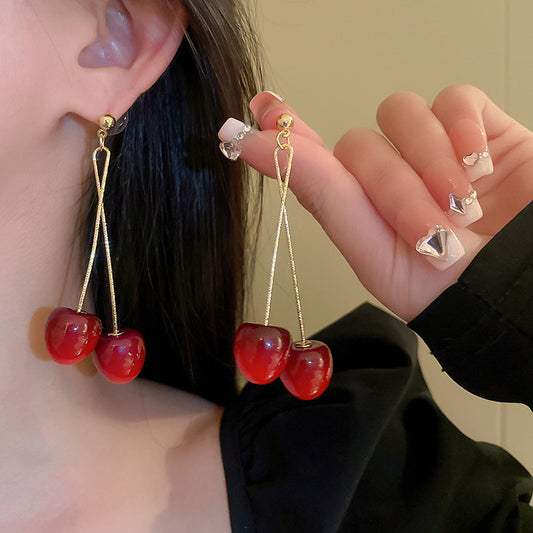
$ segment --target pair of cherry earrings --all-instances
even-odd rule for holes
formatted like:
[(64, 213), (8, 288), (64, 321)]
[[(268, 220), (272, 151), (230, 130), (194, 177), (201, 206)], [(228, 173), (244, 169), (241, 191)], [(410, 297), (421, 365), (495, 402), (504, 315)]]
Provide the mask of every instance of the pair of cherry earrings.
[[(93, 153), (93, 164), (98, 200), (98, 204), (90, 256), (78, 306), (76, 310), (63, 307), (57, 308), (52, 312), (45, 326), (45, 340), (47, 348), (54, 360), (59, 364), (68, 365), (76, 364), (94, 351), (94, 362), (100, 373), (113, 383), (127, 383), (133, 380), (140, 372), (145, 360), (145, 343), (140, 333), (131, 329), (119, 330), (113, 276), (110, 247), (104, 205), (104, 196), (111, 154), (109, 148), (105, 146), (105, 141), (108, 136), (118, 134), (125, 128), (127, 121), (127, 114), (118, 122), (110, 115), (105, 115), (99, 118), (99, 128), (97, 132), (99, 144)], [(102, 322), (97, 316), (84, 312), (83, 307), (94, 263), (100, 228), (102, 228), (106, 256), (113, 321), (113, 332), (102, 335)], [(101, 176), (99, 166), (103, 156), (103, 166)]]
[[(281, 201), (266, 304), (265, 319), (263, 324), (244, 323), (238, 328), (233, 346), (236, 362), (241, 372), (247, 380), (255, 384), (268, 384), (279, 377), (287, 390), (296, 397), (305, 400), (310, 400), (318, 397), (325, 391), (331, 380), (333, 365), (331, 353), (328, 347), (322, 342), (306, 339), (292, 243), (286, 206), (287, 195), (294, 154), (294, 149), (290, 140), (291, 129), (295, 123), (292, 115), (284, 114), (276, 120), (279, 131), (277, 138), (277, 145), (274, 152), (274, 159), (279, 190)], [(300, 341), (292, 343), (289, 331), (283, 328), (269, 325), (274, 279), (282, 227), (285, 226), (294, 291), (300, 329)], [(280, 168), (279, 151), (287, 152), (287, 165), (284, 180)]]

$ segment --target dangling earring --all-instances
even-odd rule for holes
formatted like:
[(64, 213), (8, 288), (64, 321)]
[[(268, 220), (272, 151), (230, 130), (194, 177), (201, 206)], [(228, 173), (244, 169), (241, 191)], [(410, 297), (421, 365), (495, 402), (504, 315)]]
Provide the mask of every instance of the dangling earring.
[[(244, 323), (238, 328), (234, 342), (234, 353), (238, 367), (244, 376), (251, 382), (257, 384), (266, 384), (280, 377), (282, 382), (290, 393), (300, 399), (309, 400), (320, 396), (328, 386), (332, 375), (333, 363), (330, 349), (322, 342), (306, 339), (292, 243), (286, 206), (287, 196), (294, 155), (294, 149), (290, 141), (291, 129), (295, 121), (291, 115), (283, 114), (277, 121), (278, 130), (277, 145), (274, 152), (274, 159), (280, 196), (280, 208), (268, 289), (264, 324)], [(284, 328), (269, 325), (272, 297), (281, 230), (285, 225), (293, 285), (300, 330), (300, 341), (292, 343), (290, 333)], [(286, 171), (283, 180), (279, 160), (279, 151), (285, 151), (288, 155)]]
[[(127, 122), (127, 114), (117, 122), (111, 115), (105, 115), (99, 118), (99, 128), (97, 132), (99, 144), (93, 153), (93, 164), (96, 187), (98, 195), (98, 204), (90, 256), (77, 310), (62, 307), (54, 310), (48, 319), (45, 329), (45, 340), (48, 350), (55, 361), (64, 365), (72, 365), (82, 360), (94, 350), (96, 355), (94, 359), (97, 368), (107, 379), (114, 383), (126, 383), (132, 380), (139, 374), (145, 359), (145, 343), (140, 333), (130, 329), (119, 330), (118, 324), (110, 246), (104, 207), (104, 196), (111, 154), (105, 143), (107, 136), (119, 133), (124, 129)], [(82, 311), (94, 263), (100, 228), (103, 232), (113, 321), (113, 332), (102, 335), (102, 323), (98, 317)], [(99, 161), (103, 156), (103, 168), (100, 176)]]

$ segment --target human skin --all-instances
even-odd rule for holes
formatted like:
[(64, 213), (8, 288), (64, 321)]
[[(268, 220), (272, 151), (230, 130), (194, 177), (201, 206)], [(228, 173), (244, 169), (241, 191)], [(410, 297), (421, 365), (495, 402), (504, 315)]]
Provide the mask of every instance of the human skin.
[[(280, 101), (270, 93), (260, 93), (251, 103), (251, 108), (262, 130), (243, 138), (241, 158), (268, 176), (275, 176), (272, 153), (277, 131), (276, 120), (283, 113), (288, 112), (296, 117), (291, 140), (295, 150), (290, 187), (304, 207), (312, 213), (344, 256), (367, 289), (391, 310), (407, 321), (415, 317), (444, 290), (455, 282), (482, 247), (508, 222), (533, 199), (533, 134), (503, 112), (479, 89), (469, 86), (452, 86), (442, 91), (430, 107), (419, 95), (408, 92), (395, 93), (383, 102), (376, 114), (381, 133), (368, 129), (353, 129), (346, 133), (331, 152), (324, 146), (320, 138), (288, 104)], [(453, 228), (465, 248), (465, 256), (441, 271), (415, 250), (416, 241), (436, 224)], [(465, 197), (474, 186), (485, 216), (468, 227), (462, 227), (461, 215), (449, 214), (448, 194), (452, 192)], [(483, 150), (488, 143), (496, 171), (471, 183), (467, 170), (459, 163), (466, 154)]]
[[(66, 368), (55, 365), (45, 354), (41, 336), (48, 310), (59, 304), (76, 306), (81, 280), (78, 243), (74, 239), (83, 184), (89, 172), (98, 116), (107, 112), (119, 117), (163, 72), (179, 46), (187, 19), (177, 3), (171, 16), (162, 0), (125, 1), (89, 0), (5, 0), (0, 18), (1, 124), (0, 269), (0, 352), (4, 363), (0, 379), (1, 412), (0, 417), (0, 531), (76, 531), (80, 532), (109, 531), (160, 531), (229, 531), (225, 488), (218, 438), (221, 409), (196, 397), (143, 381), (118, 387), (104, 381), (85, 366)], [(291, 186), (301, 201), (317, 217), (364, 283), (393, 310), (410, 319), (460, 274), (479, 248), (506, 221), (531, 199), (531, 134), (506, 117), (473, 88), (455, 88), (439, 101), (450, 106), (432, 106), (438, 121), (448, 130), (446, 119), (466, 95), (466, 107), (486, 124), (497, 173), (477, 184), (486, 215), (465, 238), (466, 258), (441, 273), (412, 252), (412, 240), (420, 233), (419, 221), (406, 222), (400, 239), (394, 228), (395, 211), (389, 203), (376, 207), (390, 190), (387, 179), (370, 202), (365, 193), (386, 155), (391, 175), (402, 175), (409, 182), (417, 177), (416, 153), (428, 138), (422, 126), (435, 118), (424, 113), (408, 137), (395, 126), (403, 105), (420, 106), (420, 98), (410, 94), (396, 95), (380, 109), (380, 124), (406, 158), (395, 156), (377, 133), (355, 130), (344, 136), (333, 154), (322, 146), (320, 138), (297, 117), (293, 140), (297, 152)], [(288, 107), (261, 95), (252, 105), (264, 132), (246, 139), (242, 157), (271, 176), (275, 118)], [(449, 136), (439, 136), (434, 145), (449, 151)], [(422, 194), (422, 211), (436, 213), (434, 205)], [(117, 56), (103, 52), (111, 41), (119, 44)], [(107, 10), (122, 10), (124, 17), (116, 16), (108, 25)], [(422, 291), (410, 281), (422, 277), (426, 280)], [(345, 232), (348, 226), (367, 228), (367, 232)], [(119, 24), (130, 19), (135, 30)], [(380, 243), (380, 256), (375, 255), (375, 239)]]
[(0, 376), (0, 480), (0, 531), (50, 532), (169, 531), (229, 531), (225, 486), (218, 440), (221, 409), (197, 397), (145, 381), (119, 386), (106, 382), (88, 363), (66, 368), (53, 363), (44, 349), (44, 324), (50, 309), (58, 305), (77, 306), (83, 275), (76, 236), (83, 187), (91, 168), (91, 152), (95, 148), (98, 117), (106, 112), (119, 117), (156, 81), (176, 53), (187, 21), (180, 4), (174, 4), (173, 14), (162, 0), (125, 1), (83, 0), (4, 0), (0, 17), (0, 122), (0, 182), (0, 352), (3, 364)]

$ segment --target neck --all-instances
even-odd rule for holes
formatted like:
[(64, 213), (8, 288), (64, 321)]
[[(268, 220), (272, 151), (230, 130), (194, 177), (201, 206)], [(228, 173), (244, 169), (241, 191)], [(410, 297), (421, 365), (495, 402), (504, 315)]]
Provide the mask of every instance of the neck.
[[(0, 172), (3, 187), (0, 202), (0, 353), (3, 365), (0, 374), (0, 480), (0, 531), (101, 531), (118, 516), (129, 517), (128, 530), (147, 530), (141, 519), (149, 523), (169, 498), (168, 463), (170, 450), (177, 449), (185, 458), (180, 470), (184, 486), (197, 484), (198, 469), (210, 452), (216, 465), (220, 462), (217, 450), (220, 410), (207, 402), (183, 392), (140, 380), (124, 385), (112, 385), (97, 373), (90, 359), (74, 366), (61, 366), (52, 361), (44, 346), (44, 327), (50, 311), (57, 306), (76, 308), (85, 271), (81, 261), (77, 236), (84, 186), (92, 168), (91, 158), (95, 128), (87, 131), (75, 121), (66, 118), (54, 133), (28, 143), (19, 155), (8, 160)], [(187, 453), (205, 440), (207, 452), (200, 446), (199, 464), (187, 459)], [(123, 495), (130, 494), (144, 504), (132, 514), (131, 500)], [(186, 513), (187, 509), (173, 504), (172, 508)]]
[[(42, 321), (45, 311), (61, 303), (72, 306), (75, 302), (80, 279), (79, 252), (75, 238), (79, 211), (82, 205), (83, 184), (88, 174), (88, 155), (85, 151), (87, 133), (77, 122), (65, 119), (48, 142), (29, 141), (29, 146), (3, 167), (2, 175), (3, 193), (0, 199), (0, 299), (0, 349), (26, 355), (42, 356), (42, 334), (37, 331), (37, 322)], [(9, 364), (17, 365), (28, 362), (19, 358)], [(4, 384), (0, 377), (0, 391)], [(63, 137), (69, 137), (68, 142), (63, 141)]]
[[(58, 507), (68, 501), (82, 499), (91, 482), (113, 483), (101, 469), (108, 463), (131, 460), (131, 441), (145, 449), (153, 449), (154, 432), (146, 428), (147, 408), (169, 393), (155, 385), (141, 382), (118, 386), (110, 384), (97, 374), (90, 360), (71, 367), (60, 366), (51, 360), (44, 345), (44, 325), (51, 310), (57, 306), (76, 307), (84, 274), (76, 236), (84, 186), (91, 169), (91, 135), (79, 123), (67, 118), (57, 128), (49, 141), (35, 139), (4, 165), (1, 177), (3, 188), (0, 203), (0, 353), (3, 365), (0, 374), (0, 425), (2, 436), (0, 443), (0, 478), (4, 481), (0, 492), (0, 529), (9, 524), (23, 524), (22, 519), (29, 512), (37, 519), (42, 513), (59, 512)], [(162, 437), (176, 443), (196, 413), (206, 411), (206, 406), (186, 395), (174, 392), (171, 396), (183, 400), (179, 405), (172, 403), (172, 413), (163, 413), (163, 418), (172, 420), (171, 429)], [(40, 487), (39, 501), (43, 508), (25, 509), (26, 503), (32, 501), (31, 487)], [(54, 502), (55, 489), (63, 495)], [(42, 486), (48, 487), (49, 496), (42, 493)], [(154, 407), (154, 411), (161, 415), (161, 407)], [(161, 405), (171, 405), (166, 399)], [(142, 394), (148, 387), (150, 394)], [(117, 449), (122, 451), (117, 460)]]
[[(79, 251), (76, 241), (76, 228), (83, 190), (83, 184), (88, 174), (87, 133), (79, 123), (67, 118), (58, 126), (52, 135), (29, 139), (27, 146), (7, 162), (2, 173), (3, 194), (0, 200), (0, 300), (0, 349), (4, 370), (0, 375), (0, 397), (3, 406), (1, 416), (4, 420), (4, 431), (21, 434), (46, 434), (47, 412), (60, 402), (64, 391), (71, 392), (77, 391), (74, 402), (81, 401), (88, 380), (82, 368), (61, 368), (51, 360), (44, 345), (44, 325), (50, 311), (58, 305), (75, 306), (80, 285)], [(71, 408), (68, 404), (59, 411), (64, 414)]]

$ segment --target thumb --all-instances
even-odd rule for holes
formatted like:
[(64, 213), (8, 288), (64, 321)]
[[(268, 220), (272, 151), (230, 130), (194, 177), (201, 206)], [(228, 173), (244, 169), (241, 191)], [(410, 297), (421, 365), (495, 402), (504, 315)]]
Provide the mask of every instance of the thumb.
[[(363, 282), (375, 276), (375, 272), (367, 258), (375, 254), (375, 243), (380, 242), (384, 249), (394, 249), (395, 234), (370, 201), (358, 181), (322, 143), (318, 134), (302, 121), (291, 108), (278, 100), (266, 109), (253, 109), (260, 121), (263, 131), (255, 130), (235, 119), (228, 119), (219, 132), (222, 151), (233, 160), (239, 157), (261, 173), (275, 179), (276, 175), (274, 156), (279, 130), (276, 126), (277, 119), (286, 112), (294, 116), (294, 124), (290, 136), (290, 141), (294, 149), (294, 155), (289, 186), (299, 201), (317, 220)], [(283, 162), (280, 155), (280, 165), (284, 176)]]
[[(360, 211), (361, 222), (370, 213), (363, 214), (369, 210), (377, 216), (360, 185), (354, 177), (324, 145), (319, 135), (302, 120), (298, 116), (289, 106), (270, 93), (261, 93), (251, 101), (251, 107), (263, 131), (255, 130), (238, 120), (231, 118), (226, 121), (219, 131), (222, 153), (231, 159), (241, 158), (261, 173), (275, 179), (276, 173), (274, 158), (274, 151), (277, 146), (277, 136), (280, 130), (276, 127), (277, 119), (283, 114), (289, 113), (294, 119), (294, 125), (291, 129), (290, 141), (294, 149), (294, 157), (289, 186), (301, 204), (315, 217), (328, 233), (335, 228), (330, 213), (337, 212), (349, 197), (352, 210)], [(285, 175), (284, 159), (280, 153), (281, 175)]]

